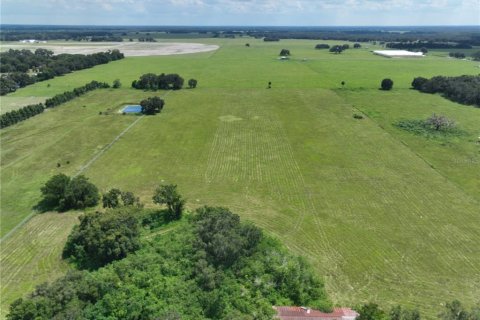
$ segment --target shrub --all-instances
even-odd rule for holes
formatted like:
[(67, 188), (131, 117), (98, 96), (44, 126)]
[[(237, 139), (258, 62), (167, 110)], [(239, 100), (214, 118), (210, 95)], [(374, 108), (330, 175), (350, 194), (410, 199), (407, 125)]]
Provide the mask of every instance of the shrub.
[(387, 78), (385, 79), (383, 79), (381, 83), (381, 88), (382, 90), (386, 90), (387, 91), (392, 89), (393, 85), (393, 81), (391, 79)]

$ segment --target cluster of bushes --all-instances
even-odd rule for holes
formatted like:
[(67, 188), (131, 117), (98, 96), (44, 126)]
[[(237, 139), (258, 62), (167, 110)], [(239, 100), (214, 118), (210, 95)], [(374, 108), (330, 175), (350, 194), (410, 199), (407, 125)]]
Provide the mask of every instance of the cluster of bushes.
[(140, 42), (158, 42), (152, 37), (139, 37), (138, 40)]
[(429, 79), (421, 77), (414, 78), (412, 85), (413, 89), (426, 93), (439, 93), (446, 98), (455, 102), (468, 105), (473, 105), (480, 108), (480, 76), (468, 75), (464, 75), (462, 76), (452, 77), (436, 76)]
[(241, 222), (239, 216), (223, 208), (204, 207), (197, 210), (196, 214), (177, 223), (175, 230), (145, 241), (139, 238), (139, 218), (145, 210), (130, 207), (99, 213), (90, 213), (82, 216), (80, 223), (71, 234), (64, 249), (64, 256), (84, 256), (86, 262), (99, 261), (105, 266), (97, 269), (98, 265), (86, 265), (91, 271), (73, 271), (49, 285), (41, 285), (27, 297), (16, 300), (10, 307), (8, 320), (27, 319), (105, 319), (109, 318), (136, 319), (272, 319), (274, 312), (272, 305), (303, 305), (327, 310), (332, 306), (327, 298), (322, 281), (316, 276), (313, 270), (303, 259), (293, 256), (276, 241), (263, 234), (257, 227)]
[(82, 209), (94, 206), (98, 204), (99, 198), (98, 188), (88, 180), (85, 176), (81, 175), (71, 178), (64, 174), (57, 174), (50, 179), (41, 189), (41, 191), (43, 198), (37, 207), (42, 210), (51, 210), (66, 211), (72, 209)]
[(90, 39), (91, 42), (123, 42), (123, 38), (121, 36), (117, 36), (110, 35), (106, 36), (92, 36)]
[(52, 108), (71, 100), (88, 92), (97, 89), (104, 88), (108, 88), (111, 86), (107, 83), (94, 81), (93, 81), (81, 87), (76, 88), (72, 91), (67, 91), (63, 93), (55, 95), (55, 96), (46, 100), (45, 103), (46, 108)]
[[(20, 88), (36, 82), (51, 79), (56, 76), (63, 75), (70, 72), (84, 69), (124, 58), (124, 55), (117, 50), (114, 50), (87, 55), (75, 54), (67, 54), (53, 55), (52, 51), (45, 49), (37, 49), (33, 52), (26, 50), (11, 50), (0, 53), (0, 72), (3, 73), (0, 79), (0, 95), (4, 95), (8, 93), (13, 92)], [(34, 75), (29, 75), (28, 71), (33, 71)]]
[(330, 45), (326, 44), (317, 44), (315, 47), (315, 49), (329, 49), (330, 47)]
[(329, 52), (336, 53), (334, 54), (339, 54), (344, 51), (350, 48), (349, 44), (344, 44), (342, 45), (335, 45), (331, 47), (330, 46)]
[(160, 112), (163, 108), (165, 103), (164, 100), (158, 97), (150, 97), (140, 102), (141, 109), (141, 113), (148, 115), (153, 115)]
[(263, 39), (263, 41), (268, 42), (276, 42), (280, 41), (280, 38), (276, 37), (266, 36)]
[(449, 55), (451, 57), (461, 59), (463, 59), (467, 56), (464, 53), (460, 52), (450, 52)]
[[(330, 49), (330, 52), (339, 53), (347, 49), (349, 49), (350, 46), (348, 44), (340, 45), (336, 45), (331, 48), (330, 45), (326, 44), (317, 44), (315, 47), (315, 49)], [(356, 43), (352, 46), (355, 48), (361, 48), (361, 44), (357, 43)]]
[(42, 103), (37, 104), (25, 106), (17, 110), (13, 110), (4, 114), (0, 115), (0, 129), (4, 128), (22, 121), (41, 113), (44, 111), (44, 107)]
[(454, 135), (461, 135), (465, 133), (456, 126), (455, 121), (446, 117), (447, 116), (434, 114), (428, 118), (424, 120), (420, 119), (408, 120), (401, 120), (395, 123), (395, 126), (403, 130), (408, 131), (415, 134), (424, 136), (428, 138), (433, 138), (444, 137)]
[(163, 74), (157, 75), (152, 73), (148, 73), (141, 76), (139, 80), (134, 80), (132, 83), (132, 87), (137, 89), (152, 90), (156, 90), (160, 89), (167, 90), (178, 90), (182, 88), (184, 83), (184, 79), (177, 74), (167, 74), (161, 73)]

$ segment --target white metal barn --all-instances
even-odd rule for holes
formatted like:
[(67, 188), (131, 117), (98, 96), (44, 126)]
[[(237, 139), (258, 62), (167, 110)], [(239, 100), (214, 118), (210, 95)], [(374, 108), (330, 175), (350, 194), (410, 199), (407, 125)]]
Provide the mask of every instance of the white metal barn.
[(424, 57), (424, 54), (421, 52), (414, 52), (403, 50), (376, 50), (378, 51), (373, 51), (374, 54), (379, 55), (385, 57), (391, 58), (408, 57)]

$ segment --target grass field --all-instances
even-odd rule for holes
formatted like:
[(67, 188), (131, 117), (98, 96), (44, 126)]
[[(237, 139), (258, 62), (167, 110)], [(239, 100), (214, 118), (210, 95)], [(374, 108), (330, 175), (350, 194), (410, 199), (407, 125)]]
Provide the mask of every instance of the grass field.
[(7, 316), (8, 304), (14, 300), (33, 290), (35, 286), (45, 281), (50, 281), (56, 278), (67, 270), (68, 266), (60, 258), (64, 243), (69, 233), (71, 226), (78, 221), (78, 213), (69, 212), (65, 214), (51, 213), (47, 213), (33, 217), (24, 227), (7, 239), (1, 244), (0, 254), (2, 270), (1, 271), (1, 286), (0, 293), (2, 300), (0, 311), (0, 318)]
[[(160, 115), (142, 118), (86, 170), (85, 174), (103, 191), (113, 187), (134, 191), (149, 206), (155, 185), (164, 182), (177, 183), (190, 208), (206, 204), (226, 206), (275, 235), (295, 252), (308, 258), (326, 280), (328, 291), (335, 303), (349, 305), (372, 300), (386, 306), (398, 303), (419, 308), (428, 319), (434, 317), (445, 301), (457, 298), (470, 305), (480, 297), (480, 254), (476, 245), (480, 240), (480, 144), (475, 142), (479, 134), (480, 109), (456, 104), (437, 96), (423, 94), (407, 89), (415, 76), (477, 74), (477, 63), (434, 57), (419, 59), (387, 59), (370, 54), (373, 47), (356, 50), (351, 49), (340, 55), (312, 49), (318, 41), (283, 41), (268, 44), (254, 39), (204, 40), (222, 46), (215, 52), (178, 56), (130, 58), (74, 73), (19, 90), (8, 97), (51, 96), (93, 80), (113, 82), (118, 77), (124, 85), (121, 89), (99, 90), (0, 132), (2, 143), (2, 237), (27, 215), (39, 198), (39, 187), (55, 172), (75, 174), (138, 118), (134, 116), (98, 115), (102, 111), (154, 94), (128, 88), (131, 81), (148, 72), (176, 72), (187, 79), (192, 77), (200, 81), (197, 89), (171, 92), (167, 97), (165, 109)], [(444, 140), (432, 140), (397, 129), (392, 123), (401, 119), (425, 118), (435, 112), (455, 118), (467, 135)], [(67, 232), (76, 221), (59, 221), (57, 214), (31, 220), (1, 244), (5, 248), (23, 248), (23, 243), (9, 240), (42, 222), (46, 225), (61, 223)], [(2, 282), (13, 294), (2, 300), (3, 306), (24, 291), (20, 279), (12, 277)], [(386, 77), (394, 79), (394, 89), (390, 93), (378, 90), (379, 82)], [(277, 56), (281, 48), (289, 48), (293, 55), (291, 61), (278, 61)], [(58, 259), (52, 265), (52, 276), (64, 270)], [(363, 112), (367, 118), (358, 121), (351, 116)], [(32, 231), (31, 237), (44, 237)], [(274, 88), (265, 89), (270, 80)], [(65, 236), (54, 239), (60, 244)], [(6, 259), (2, 248), (2, 265)]]

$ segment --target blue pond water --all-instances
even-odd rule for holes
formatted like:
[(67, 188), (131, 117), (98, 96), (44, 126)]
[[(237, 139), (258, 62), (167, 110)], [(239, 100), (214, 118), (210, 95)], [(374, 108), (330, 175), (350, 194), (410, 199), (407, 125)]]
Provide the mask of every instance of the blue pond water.
[(122, 111), (122, 112), (129, 113), (140, 113), (142, 109), (140, 105), (127, 105)]

